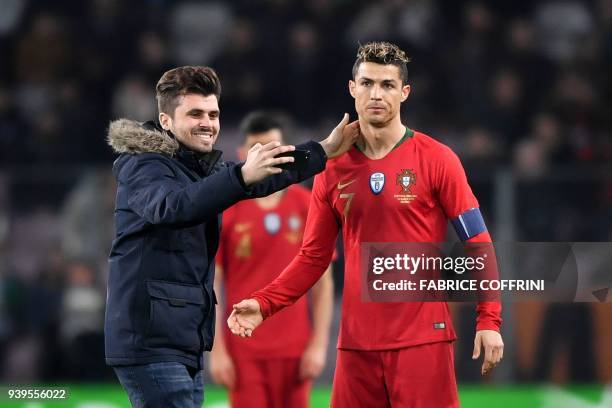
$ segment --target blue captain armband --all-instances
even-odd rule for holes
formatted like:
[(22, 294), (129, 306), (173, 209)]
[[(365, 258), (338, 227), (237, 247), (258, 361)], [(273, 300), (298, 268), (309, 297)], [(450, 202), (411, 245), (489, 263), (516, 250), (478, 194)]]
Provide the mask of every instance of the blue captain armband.
[(459, 216), (451, 221), (452, 224), (459, 237), (463, 242), (487, 230), (485, 223), (479, 208), (472, 208), (459, 215)]

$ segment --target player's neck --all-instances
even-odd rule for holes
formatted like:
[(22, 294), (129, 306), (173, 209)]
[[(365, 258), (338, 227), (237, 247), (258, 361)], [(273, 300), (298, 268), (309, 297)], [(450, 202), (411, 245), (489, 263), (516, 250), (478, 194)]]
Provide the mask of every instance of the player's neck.
[(374, 159), (378, 159), (387, 155), (397, 144), (402, 138), (406, 131), (406, 127), (401, 123), (401, 119), (398, 117), (384, 127), (376, 127), (362, 121), (360, 121), (360, 128), (362, 136), (357, 142), (358, 148), (368, 157)]
[(264, 197), (256, 198), (255, 200), (257, 204), (261, 209), (266, 210), (272, 209), (278, 206), (284, 194), (285, 190), (281, 190), (274, 193), (268, 196)]

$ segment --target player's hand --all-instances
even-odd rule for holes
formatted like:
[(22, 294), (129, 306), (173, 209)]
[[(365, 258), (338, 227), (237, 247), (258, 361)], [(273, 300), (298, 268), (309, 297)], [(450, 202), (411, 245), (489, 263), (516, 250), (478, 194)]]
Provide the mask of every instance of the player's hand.
[(485, 351), (484, 358), (480, 374), (485, 375), (499, 363), (503, 357), (503, 350), (504, 346), (501, 335), (497, 331), (491, 330), (481, 330), (476, 332), (474, 343), (474, 348), (472, 358), (474, 360), (479, 358), (483, 346)]
[(283, 157), (275, 158), (276, 155), (295, 150), (295, 146), (291, 145), (281, 145), (281, 142), (270, 142), (264, 145), (257, 143), (249, 149), (246, 160), (241, 169), (243, 180), (247, 186), (260, 181), (271, 175), (281, 173), (282, 169), (274, 166), (295, 161), (293, 157)]
[(343, 118), (339, 124), (335, 127), (327, 138), (320, 142), (328, 158), (332, 158), (340, 155), (348, 151), (355, 142), (360, 134), (359, 122), (357, 120), (352, 122), (349, 125), (349, 114), (345, 113)]
[(255, 299), (246, 299), (233, 306), (233, 310), (227, 321), (230, 331), (234, 334), (243, 337), (251, 337), (253, 330), (262, 323), (263, 319), (259, 304)]
[(212, 379), (217, 384), (222, 385), (230, 390), (234, 389), (236, 376), (233, 362), (229, 354), (224, 350), (214, 350), (210, 354), (209, 367)]
[(302, 380), (313, 379), (319, 376), (324, 368), (326, 357), (326, 347), (322, 345), (311, 343), (306, 349), (301, 359), (300, 366), (300, 379)]

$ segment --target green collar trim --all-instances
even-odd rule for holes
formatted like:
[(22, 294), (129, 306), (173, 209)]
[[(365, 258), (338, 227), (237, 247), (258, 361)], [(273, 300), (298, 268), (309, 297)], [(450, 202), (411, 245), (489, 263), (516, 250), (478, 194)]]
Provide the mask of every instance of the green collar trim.
[[(406, 130), (403, 136), (396, 144), (392, 149), (392, 151), (399, 147), (399, 146), (407, 140), (413, 137), (414, 135), (414, 131), (406, 126)], [(355, 148), (359, 151), (363, 153), (363, 152), (357, 144), (354, 144)]]
[(396, 149), (397, 148), (408, 139), (412, 138), (414, 135), (414, 131), (411, 129), (407, 127), (404, 135), (396, 144), (393, 148), (392, 150)]

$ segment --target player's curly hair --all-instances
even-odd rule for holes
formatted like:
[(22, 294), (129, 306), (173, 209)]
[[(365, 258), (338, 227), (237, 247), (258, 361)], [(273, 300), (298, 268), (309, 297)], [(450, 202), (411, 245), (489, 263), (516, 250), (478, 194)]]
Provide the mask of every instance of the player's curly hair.
[(353, 79), (355, 79), (356, 74), (360, 64), (364, 62), (372, 62), (384, 65), (394, 65), (398, 67), (403, 86), (407, 84), (408, 76), (407, 63), (411, 61), (407, 54), (396, 45), (392, 43), (382, 41), (380, 42), (369, 42), (359, 46), (357, 53), (357, 57), (352, 70)]
[(219, 100), (221, 92), (221, 86), (220, 81), (216, 73), (212, 68), (203, 66), (182, 66), (170, 70), (164, 73), (156, 85), (156, 95), (159, 111), (167, 114), (173, 117), (175, 109), (178, 105), (178, 97), (190, 93), (200, 94), (206, 96), (214, 94)]

